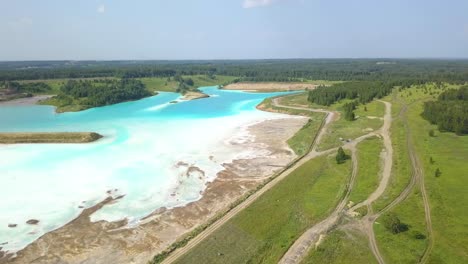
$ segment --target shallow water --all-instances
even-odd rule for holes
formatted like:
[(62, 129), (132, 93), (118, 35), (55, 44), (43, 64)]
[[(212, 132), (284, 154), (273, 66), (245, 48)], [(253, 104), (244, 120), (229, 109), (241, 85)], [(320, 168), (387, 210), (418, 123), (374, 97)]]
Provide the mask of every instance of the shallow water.
[[(128, 218), (131, 226), (137, 224), (139, 220), (160, 207), (175, 207), (199, 199), (208, 181), (212, 181), (223, 168), (221, 164), (237, 158), (255, 156), (259, 150), (242, 148), (230, 143), (251, 140), (245, 129), (247, 125), (268, 119), (281, 118), (285, 115), (257, 111), (254, 107), (266, 97), (274, 96), (281, 93), (249, 93), (219, 90), (215, 87), (207, 87), (202, 90), (213, 97), (191, 101), (179, 101), (181, 95), (174, 93), (164, 93), (145, 99), (73, 113), (55, 114), (53, 106), (0, 106), (0, 131), (93, 131), (104, 135), (104, 139), (88, 144), (42, 144), (0, 145), (0, 179), (3, 187), (0, 193), (0, 247), (9, 251), (19, 250), (45, 233), (62, 226), (80, 214), (83, 209), (94, 205), (109, 196), (126, 195), (115, 204), (106, 206), (91, 216), (93, 221), (103, 220), (112, 221)], [(176, 166), (180, 162), (200, 168), (205, 174), (194, 172), (187, 178), (187, 166)], [(25, 224), (28, 219), (36, 219), (40, 221), (38, 225)], [(7, 224), (18, 224), (13, 229)], [(169, 102), (179, 100), (175, 104)]]

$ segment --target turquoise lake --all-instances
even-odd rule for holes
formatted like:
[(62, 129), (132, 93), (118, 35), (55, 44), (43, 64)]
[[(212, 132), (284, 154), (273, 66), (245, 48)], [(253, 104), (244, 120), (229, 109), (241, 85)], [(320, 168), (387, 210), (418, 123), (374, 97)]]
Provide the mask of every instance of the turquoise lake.
[[(5, 243), (2, 250), (15, 251), (24, 247), (45, 233), (60, 227), (78, 216), (84, 208), (90, 207), (110, 196), (125, 196), (116, 203), (106, 206), (92, 215), (92, 221), (104, 220), (113, 221), (127, 218), (131, 226), (137, 225), (140, 219), (161, 207), (178, 207), (200, 198), (207, 182), (214, 181), (217, 173), (224, 169), (221, 165), (238, 158), (252, 157), (262, 152), (258, 149), (241, 147), (232, 143), (253, 140), (246, 129), (249, 125), (270, 119), (284, 118), (284, 115), (264, 112), (255, 108), (263, 99), (284, 93), (252, 93), (220, 90), (215, 87), (202, 88), (211, 98), (181, 102), (179, 94), (163, 92), (150, 98), (71, 113), (56, 114), (53, 107), (33, 105), (29, 106), (0, 106), (0, 132), (91, 131), (104, 135), (104, 139), (88, 144), (36, 144), (0, 145), (0, 172), (3, 189), (0, 195), (0, 244)], [(201, 169), (205, 174), (186, 178), (187, 166), (195, 166)], [(40, 221), (38, 225), (25, 224), (28, 219), (36, 219)], [(17, 224), (13, 229), (8, 224)]]

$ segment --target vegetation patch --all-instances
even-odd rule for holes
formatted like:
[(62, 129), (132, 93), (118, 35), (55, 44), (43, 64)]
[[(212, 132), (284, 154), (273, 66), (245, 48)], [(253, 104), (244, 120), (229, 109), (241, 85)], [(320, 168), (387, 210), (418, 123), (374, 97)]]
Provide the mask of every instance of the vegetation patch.
[(459, 135), (468, 134), (468, 86), (464, 86), (457, 90), (447, 90), (440, 94), (437, 101), (429, 101), (424, 103), (424, 109), (422, 116), (432, 123), (437, 125), (439, 130), (442, 131), (454, 132)]
[(288, 144), (295, 153), (299, 156), (306, 154), (309, 150), (312, 144), (318, 130), (322, 122), (323, 118), (323, 114), (319, 113), (312, 113), (308, 121), (300, 130), (296, 132), (294, 136), (287, 141)]
[(57, 107), (57, 112), (74, 111), (78, 111), (94, 107), (109, 105), (122, 102), (141, 99), (152, 95), (149, 91), (147, 91), (144, 84), (140, 81), (132, 79), (123, 79), (119, 80), (109, 79), (104, 79), (102, 80), (78, 80), (80, 81), (71, 80), (61, 86), (59, 94), (51, 98), (40, 102), (43, 104), (50, 104)]
[[(309, 227), (323, 218), (332, 210), (343, 193), (350, 171), (350, 166), (340, 166), (336, 164), (333, 156), (315, 158), (297, 169), (245, 209), (186, 254), (175, 263), (276, 263), (298, 237)], [(242, 247), (235, 246), (235, 241), (242, 241)]]
[[(392, 176), (392, 183), (382, 198), (377, 201), (376, 208), (382, 208), (398, 195), (407, 184), (411, 175), (411, 164), (407, 153), (406, 126), (410, 129), (413, 145), (421, 163), (424, 174), (425, 185), (430, 201), (434, 245), (428, 263), (467, 263), (468, 241), (468, 233), (465, 220), (468, 216), (468, 205), (464, 196), (464, 190), (468, 180), (463, 173), (468, 170), (466, 161), (468, 157), (468, 138), (464, 136), (457, 136), (454, 132), (437, 132), (437, 126), (422, 118), (421, 114), (424, 110), (424, 102), (438, 99), (438, 95), (446, 90), (457, 89), (461, 85), (432, 83), (428, 84), (413, 86), (409, 89), (397, 89), (392, 96), (387, 99), (393, 102), (395, 120), (392, 126), (392, 139), (394, 147), (395, 157), (394, 172)], [(375, 224), (376, 239), (386, 260), (391, 263), (416, 263), (420, 258), (428, 245), (423, 203), (418, 184), (416, 187), (407, 199), (391, 211), (397, 215), (403, 223), (407, 224), (409, 228), (408, 232), (393, 234), (386, 229), (382, 224)], [(440, 176), (436, 177), (437, 168), (440, 172)], [(407, 125), (402, 121), (407, 117)], [(434, 134), (428, 132), (434, 130)]]
[[(360, 202), (365, 200), (378, 186), (380, 178), (381, 166), (380, 154), (383, 148), (382, 140), (377, 137), (372, 137), (365, 140), (358, 144), (357, 149), (358, 168), (358, 172), (354, 186), (353, 190), (351, 192), (349, 200), (356, 204)], [(362, 208), (366, 208), (365, 206)]]
[(343, 231), (341, 230), (334, 230), (325, 237), (323, 242), (315, 249), (311, 250), (308, 255), (301, 263), (306, 264), (312, 263), (335, 264), (362, 263), (377, 263), (369, 248), (367, 238), (366, 236), (358, 232), (350, 230)]

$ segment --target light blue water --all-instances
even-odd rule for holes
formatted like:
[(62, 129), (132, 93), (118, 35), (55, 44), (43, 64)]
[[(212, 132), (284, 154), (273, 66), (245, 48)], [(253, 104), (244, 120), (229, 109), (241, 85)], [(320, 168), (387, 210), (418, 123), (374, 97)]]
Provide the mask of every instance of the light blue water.
[[(125, 195), (123, 199), (96, 212), (92, 217), (92, 221), (101, 220), (113, 221), (127, 218), (133, 226), (143, 217), (161, 207), (175, 207), (199, 199), (207, 182), (212, 181), (223, 168), (221, 164), (242, 157), (254, 156), (262, 150), (231, 143), (251, 140), (251, 136), (244, 130), (247, 125), (268, 119), (280, 118), (285, 116), (256, 110), (255, 106), (267, 97), (274, 96), (281, 93), (249, 93), (219, 90), (215, 87), (207, 87), (202, 90), (212, 97), (191, 101), (179, 101), (180, 95), (175, 93), (161, 93), (156, 96), (137, 101), (90, 109), (83, 112), (56, 114), (51, 106), (0, 106), (0, 132), (25, 131), (94, 131), (106, 136), (102, 140), (89, 144), (44, 144), (0, 145), (0, 178), (3, 187), (0, 193), (0, 243), (8, 242), (2, 249), (14, 251), (22, 248), (46, 232), (60, 227), (79, 215), (83, 207), (90, 207), (109, 196)], [(187, 167), (179, 162), (200, 168), (205, 174), (190, 173), (187, 177)], [(39, 224), (35, 226), (24, 223), (30, 219), (39, 219)], [(9, 228), (7, 224), (18, 224), (16, 228)], [(175, 99), (180, 102), (171, 105)]]

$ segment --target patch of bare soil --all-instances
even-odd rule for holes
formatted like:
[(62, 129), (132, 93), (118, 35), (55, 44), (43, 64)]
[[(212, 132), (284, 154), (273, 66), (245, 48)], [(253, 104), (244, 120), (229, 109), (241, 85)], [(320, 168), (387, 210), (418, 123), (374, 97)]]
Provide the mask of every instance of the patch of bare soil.
[(40, 95), (38, 96), (28, 97), (10, 100), (6, 101), (1, 101), (0, 99), (0, 106), (3, 105), (32, 105), (36, 104), (40, 101), (47, 99), (53, 96), (54, 95)]

